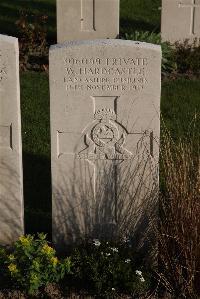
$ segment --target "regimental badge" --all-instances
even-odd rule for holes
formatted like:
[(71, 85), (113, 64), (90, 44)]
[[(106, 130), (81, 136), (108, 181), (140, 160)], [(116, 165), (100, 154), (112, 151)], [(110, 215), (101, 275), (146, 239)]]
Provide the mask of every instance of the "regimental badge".
[(121, 125), (116, 122), (116, 113), (111, 109), (104, 108), (96, 111), (94, 115), (94, 119), (96, 120), (96, 124), (93, 126), (89, 132), (85, 134), (85, 143), (87, 147), (83, 150), (78, 153), (77, 158), (81, 159), (96, 160), (100, 159), (103, 160), (107, 159), (108, 160), (127, 160), (131, 158), (132, 154), (128, 150), (124, 148), (125, 143), (126, 133), (124, 129)]

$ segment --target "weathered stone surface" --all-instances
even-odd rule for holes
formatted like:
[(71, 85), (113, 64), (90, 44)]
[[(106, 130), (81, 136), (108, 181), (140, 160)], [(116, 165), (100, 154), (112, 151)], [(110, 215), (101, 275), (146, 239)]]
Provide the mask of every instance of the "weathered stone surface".
[(195, 38), (200, 38), (200, 0), (162, 0), (162, 19), (161, 26), (162, 38), (164, 41), (168, 41), (172, 43), (178, 41), (182, 42), (187, 39), (191, 42), (193, 42)]
[(22, 169), (22, 159), (21, 136), (20, 100), (19, 73), (19, 55), (18, 42), (17, 38), (0, 35), (0, 244), (9, 244), (16, 240), (24, 232), (23, 209), (23, 192)]
[(158, 186), (158, 174), (159, 138), (160, 122), (159, 118), (160, 110), (161, 53), (159, 46), (131, 41), (113, 40), (98, 40), (94, 41), (78, 41), (52, 46), (50, 50), (50, 74), (52, 166), (53, 210), (53, 241), (60, 247), (83, 236), (98, 237), (109, 237), (129, 231), (141, 223), (141, 209), (144, 213), (146, 203), (150, 206), (148, 199), (153, 197)]
[(75, 40), (79, 40), (107, 38), (116, 38), (119, 33), (119, 0), (57, 0), (57, 39), (58, 43), (62, 43), (66, 41)]

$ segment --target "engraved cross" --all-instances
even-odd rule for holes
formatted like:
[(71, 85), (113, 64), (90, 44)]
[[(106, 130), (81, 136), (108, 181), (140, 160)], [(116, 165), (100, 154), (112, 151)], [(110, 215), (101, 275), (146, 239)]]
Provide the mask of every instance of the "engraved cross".
[(97, 0), (81, 0), (81, 31), (95, 31), (95, 1)]
[(189, 4), (185, 4), (184, 1), (185, 0), (182, 0), (179, 4), (179, 8), (190, 8), (191, 10), (191, 17), (190, 30), (190, 34), (193, 35), (195, 34), (195, 18), (196, 8), (200, 8), (200, 4), (198, 4), (197, 5), (196, 0), (191, 0), (193, 1)]
[[(107, 177), (114, 178), (109, 180), (109, 182), (112, 186), (107, 189), (116, 190), (117, 170), (124, 161), (132, 159), (136, 155), (128, 150), (128, 147), (135, 148), (134, 152), (137, 147), (137, 143), (145, 137), (143, 132), (134, 132), (134, 129), (128, 131), (117, 119), (117, 109), (119, 96), (90, 96), (91, 100), (93, 101), (94, 121), (85, 128), (82, 132), (67, 131), (57, 131), (57, 156), (59, 160), (63, 155), (67, 155), (73, 159), (73, 157), (81, 163), (85, 161), (91, 165), (93, 170), (93, 177), (92, 181), (94, 196), (97, 197), (97, 191), (101, 189), (98, 185), (103, 183)], [(147, 135), (147, 144), (151, 156), (153, 156), (153, 132)]]

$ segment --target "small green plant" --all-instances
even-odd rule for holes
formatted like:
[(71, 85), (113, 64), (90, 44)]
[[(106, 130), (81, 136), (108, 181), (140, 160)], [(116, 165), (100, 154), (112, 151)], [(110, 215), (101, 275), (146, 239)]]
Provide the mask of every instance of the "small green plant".
[(38, 234), (38, 237), (36, 238), (30, 235), (25, 236), (21, 236), (18, 241), (17, 240), (12, 251), (13, 252), (5, 254), (5, 250), (0, 252), (0, 259), (1, 265), (3, 262), (4, 275), (8, 277), (16, 287), (20, 288), (25, 291), (29, 294), (34, 294), (40, 287), (44, 286), (49, 283), (55, 282), (59, 282), (63, 278), (65, 274), (70, 272), (71, 264), (70, 258), (67, 258), (61, 261), (56, 257), (54, 249), (48, 245), (45, 234)]
[(136, 31), (130, 34), (125, 33), (125, 37), (127, 40), (131, 40), (145, 42), (156, 44), (161, 44), (161, 37), (159, 33), (157, 33), (146, 31)]
[(47, 37), (46, 24), (48, 17), (46, 16), (40, 16), (26, 13), (22, 11), (19, 20), (15, 21), (19, 32), (19, 37), (20, 59), (20, 70), (41, 70), (46, 71), (48, 68), (48, 52)]
[(125, 34), (125, 39), (144, 42), (155, 44), (157, 45), (161, 45), (162, 51), (162, 74), (169, 73), (176, 71), (177, 68), (176, 61), (174, 58), (173, 49), (168, 42), (162, 42), (161, 39), (161, 35), (158, 33), (151, 32), (147, 31), (135, 31), (134, 33), (130, 34)]
[(73, 265), (72, 270), (73, 274), (73, 278), (77, 283), (80, 286), (86, 287), (94, 293), (109, 298), (106, 296), (115, 296), (121, 293), (128, 293), (137, 296), (146, 292), (149, 286), (149, 279), (147, 273), (143, 274), (142, 271), (137, 269), (131, 254), (132, 249), (124, 243), (117, 246), (107, 242), (101, 242), (98, 240), (93, 240), (93, 242), (89, 242), (81, 245), (80, 247), (75, 249), (71, 256)]
[(0, 247), (0, 281), (3, 275), (3, 268), (6, 257), (6, 250), (4, 248)]

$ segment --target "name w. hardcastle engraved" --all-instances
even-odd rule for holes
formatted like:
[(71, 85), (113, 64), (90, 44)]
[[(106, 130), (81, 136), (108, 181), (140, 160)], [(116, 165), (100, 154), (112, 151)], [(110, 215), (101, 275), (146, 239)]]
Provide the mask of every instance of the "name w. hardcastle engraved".
[(101, 67), (103, 68), (95, 67), (91, 68), (93, 67), (88, 68), (84, 67), (85, 68), (79, 68), (75, 69), (71, 68), (66, 68), (66, 73), (69, 75), (113, 75), (117, 76), (126, 75), (144, 74), (144, 68), (138, 70), (137, 68), (124, 68), (126, 67), (120, 68), (111, 68)]

